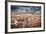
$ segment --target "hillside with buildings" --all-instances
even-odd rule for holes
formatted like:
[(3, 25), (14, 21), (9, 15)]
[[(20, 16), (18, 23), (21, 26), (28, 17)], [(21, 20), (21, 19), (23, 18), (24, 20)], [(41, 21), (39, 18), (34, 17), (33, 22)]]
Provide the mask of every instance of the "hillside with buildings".
[(11, 27), (14, 28), (32, 28), (37, 27), (41, 27), (41, 15), (37, 14), (23, 14), (19, 15), (20, 14), (16, 15), (15, 15), (11, 17)]

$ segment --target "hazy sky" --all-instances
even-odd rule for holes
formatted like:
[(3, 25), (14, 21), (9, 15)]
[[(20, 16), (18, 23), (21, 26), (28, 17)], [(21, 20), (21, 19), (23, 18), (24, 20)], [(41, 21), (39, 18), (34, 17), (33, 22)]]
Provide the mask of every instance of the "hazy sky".
[(33, 12), (40, 13), (41, 11), (41, 7), (39, 6), (21, 6), (11, 5), (11, 11), (14, 12), (32, 12), (35, 13)]

